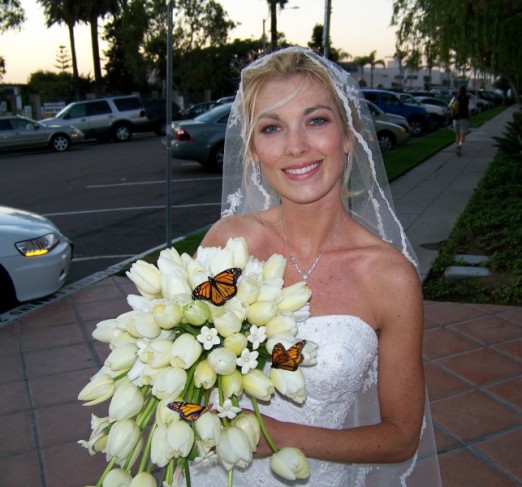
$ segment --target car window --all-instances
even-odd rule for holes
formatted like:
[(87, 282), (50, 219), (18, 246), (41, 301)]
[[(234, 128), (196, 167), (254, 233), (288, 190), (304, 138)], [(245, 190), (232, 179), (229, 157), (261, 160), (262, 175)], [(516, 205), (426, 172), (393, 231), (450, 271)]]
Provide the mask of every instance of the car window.
[(0, 131), (7, 131), (12, 130), (12, 128), (9, 120), (0, 120)]
[(117, 98), (113, 100), (115, 104), (119, 111), (126, 111), (139, 109), (143, 108), (141, 101), (138, 97), (129, 97), (125, 98)]
[(67, 113), (64, 113), (64, 117), (62, 117), (66, 119), (69, 118), (78, 118), (85, 117), (87, 114), (86, 104), (85, 103), (81, 103), (71, 107)]
[(228, 120), (230, 113), (228, 113), (222, 117), (219, 119), (218, 119), (217, 123), (221, 124), (225, 124), (229, 121)]
[(382, 97), (382, 101), (384, 104), (391, 105), (398, 105), (399, 103), (399, 99), (395, 96), (391, 94), (385, 93), (384, 93), (380, 96)]
[(378, 102), (378, 97), (376, 93), (366, 92), (365, 91), (364, 95), (366, 98), (372, 102), (377, 104)]
[(367, 105), (369, 109), (370, 113), (372, 116), (376, 116), (380, 114), (379, 113), (374, 105), (370, 103), (367, 104)]
[(27, 120), (21, 119), (12, 119), (11, 122), (13, 129), (18, 130), (33, 130), (35, 129), (35, 125), (31, 122)]
[(108, 114), (112, 113), (112, 111), (107, 101), (104, 100), (101, 100), (97, 101), (91, 102), (87, 104), (87, 109), (88, 115), (97, 115)]

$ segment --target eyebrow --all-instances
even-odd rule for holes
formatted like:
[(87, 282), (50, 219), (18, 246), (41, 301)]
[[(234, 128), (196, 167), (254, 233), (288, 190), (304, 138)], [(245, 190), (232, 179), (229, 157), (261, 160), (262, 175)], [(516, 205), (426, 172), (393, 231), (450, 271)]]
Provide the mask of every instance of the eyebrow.
[[(321, 109), (325, 109), (331, 112), (333, 112), (333, 111), (332, 107), (325, 105), (319, 104), (321, 105), (316, 105), (308, 108), (304, 110), (304, 115), (308, 115), (316, 111)], [(258, 120), (263, 118), (268, 119), (276, 120), (280, 120), (280, 116), (275, 113), (271, 112), (263, 112), (265, 113), (261, 113), (258, 117)]]

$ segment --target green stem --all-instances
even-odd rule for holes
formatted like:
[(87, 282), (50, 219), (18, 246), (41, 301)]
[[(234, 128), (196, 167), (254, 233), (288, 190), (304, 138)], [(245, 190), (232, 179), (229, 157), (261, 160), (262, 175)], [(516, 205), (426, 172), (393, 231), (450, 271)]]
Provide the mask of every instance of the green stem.
[(228, 472), (228, 487), (233, 487), (233, 469), (230, 469)]
[(260, 428), (267, 442), (274, 453), (277, 453), (279, 450), (268, 431), (264, 422), (258, 406), (257, 399), (250, 397)]
[(138, 473), (143, 472), (148, 461), (152, 440), (153, 434), (157, 427), (156, 423), (151, 429), (150, 433), (149, 434), (145, 448), (142, 454), (142, 456), (138, 470)]
[(117, 460), (117, 457), (112, 457), (110, 461), (107, 465), (102, 475), (98, 481), (95, 487), (102, 487), (103, 482), (108, 474), (112, 469)]

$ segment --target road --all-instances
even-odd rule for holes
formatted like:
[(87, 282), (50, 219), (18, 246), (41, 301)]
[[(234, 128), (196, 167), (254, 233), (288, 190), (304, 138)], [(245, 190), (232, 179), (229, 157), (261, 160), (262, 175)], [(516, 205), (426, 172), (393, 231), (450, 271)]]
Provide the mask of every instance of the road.
[[(74, 244), (74, 255), (67, 283), (72, 283), (165, 243), (166, 237), (166, 157), (160, 137), (150, 134), (137, 134), (128, 143), (113, 143), (85, 142), (64, 153), (54, 153), (49, 151), (0, 154), (0, 204), (37, 212), (50, 218)], [(220, 210), (221, 176), (193, 162), (173, 160), (171, 175), (171, 238), (184, 235), (218, 220)]]

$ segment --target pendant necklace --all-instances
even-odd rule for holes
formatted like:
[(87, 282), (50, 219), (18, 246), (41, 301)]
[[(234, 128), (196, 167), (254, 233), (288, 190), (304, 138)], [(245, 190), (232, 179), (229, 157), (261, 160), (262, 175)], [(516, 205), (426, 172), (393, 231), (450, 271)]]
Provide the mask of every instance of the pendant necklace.
[(347, 216), (345, 215), (342, 221), (330, 240), (327, 244), (322, 252), (315, 258), (307, 272), (305, 272), (302, 270), (294, 256), (290, 252), (286, 236), (284, 222), (281, 210), (280, 215), (282, 228), (282, 232), (283, 238), (288, 255), (292, 263), (303, 281), (307, 282), (311, 274), (314, 270), (322, 257), (328, 250), (335, 240), (346, 220)]

